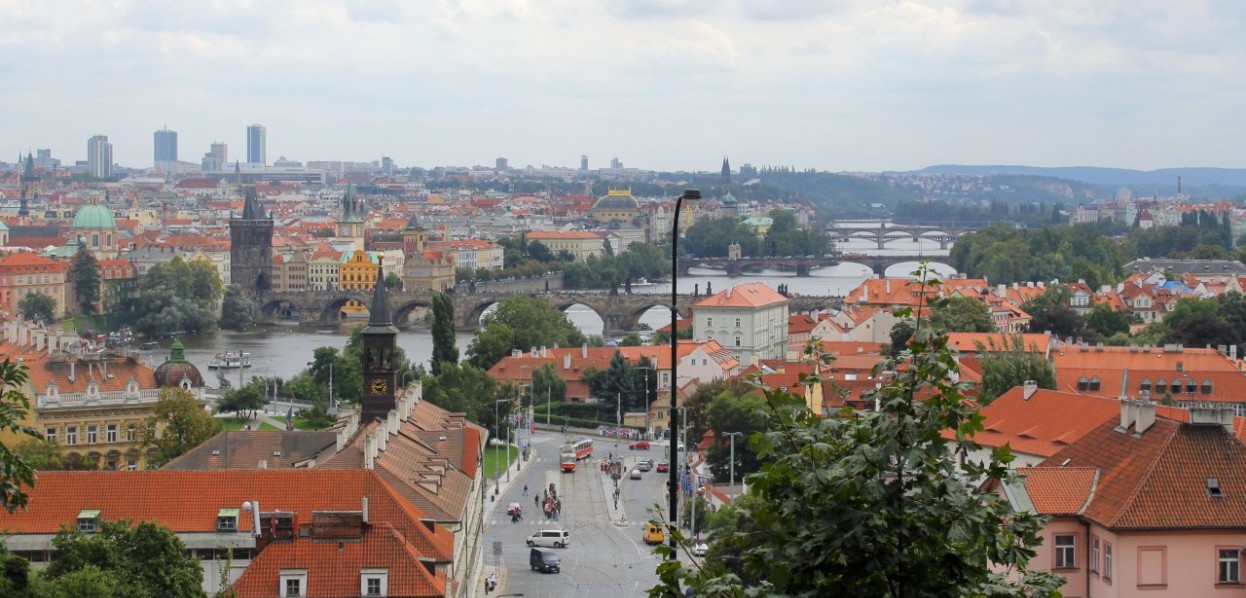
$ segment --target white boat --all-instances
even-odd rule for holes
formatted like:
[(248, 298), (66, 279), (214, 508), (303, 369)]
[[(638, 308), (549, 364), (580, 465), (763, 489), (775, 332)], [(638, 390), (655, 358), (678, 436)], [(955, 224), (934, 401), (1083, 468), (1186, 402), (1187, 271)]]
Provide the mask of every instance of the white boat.
[(644, 277), (639, 277), (631, 283), (631, 287), (636, 287), (653, 286), (657, 283), (650, 282)]
[(247, 352), (226, 351), (221, 353), (216, 354), (213, 360), (207, 365), (211, 369), (234, 369), (251, 367), (251, 354)]

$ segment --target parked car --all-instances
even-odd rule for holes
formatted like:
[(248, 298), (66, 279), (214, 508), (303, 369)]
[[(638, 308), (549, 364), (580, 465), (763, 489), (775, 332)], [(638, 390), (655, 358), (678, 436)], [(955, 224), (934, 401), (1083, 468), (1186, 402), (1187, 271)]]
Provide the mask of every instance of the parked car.
[(708, 545), (703, 541), (698, 540), (694, 544), (692, 548), (692, 552), (694, 556), (700, 557), (704, 557), (708, 551)]
[(630, 471), (630, 479), (637, 480), (642, 479), (642, 472), (640, 469), (636, 468)]
[(650, 447), (650, 443), (646, 441), (638, 441), (630, 444), (628, 449), (637, 450), (648, 450)]
[(656, 466), (656, 472), (669, 472), (669, 463), (665, 461), (661, 461)]
[(654, 461), (650, 459), (645, 459), (637, 462), (637, 469), (641, 470), (646, 472), (651, 470), (654, 465)]

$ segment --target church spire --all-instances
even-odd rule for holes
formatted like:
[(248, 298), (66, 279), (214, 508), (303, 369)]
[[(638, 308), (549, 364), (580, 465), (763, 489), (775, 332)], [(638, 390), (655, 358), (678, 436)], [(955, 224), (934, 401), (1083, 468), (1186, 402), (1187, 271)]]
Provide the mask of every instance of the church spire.
[(724, 186), (729, 186), (731, 183), (731, 171), (728, 158), (724, 156), (722, 167), (720, 184)]
[(256, 189), (254, 185), (246, 187), (246, 192), (242, 216), (242, 220), (265, 220), (267, 217), (261, 203), (259, 202)]
[(384, 418), (396, 405), (395, 390), (398, 364), (396, 339), (398, 330), (393, 324), (384, 276), (384, 251), (378, 254), (377, 274), (372, 302), (369, 308), (369, 324), (362, 332), (362, 371), (364, 379), (364, 390), (361, 402), (362, 421), (367, 422), (377, 418)]

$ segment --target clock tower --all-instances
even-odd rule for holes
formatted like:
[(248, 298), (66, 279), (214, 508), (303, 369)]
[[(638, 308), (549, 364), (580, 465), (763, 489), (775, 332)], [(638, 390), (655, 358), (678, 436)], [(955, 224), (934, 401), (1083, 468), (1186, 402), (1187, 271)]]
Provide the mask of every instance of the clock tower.
[[(396, 347), (397, 328), (392, 324), (383, 271), (377, 275), (368, 325), (362, 333), (362, 371), (364, 386), (362, 394), (361, 421), (365, 423), (377, 418), (384, 419), (396, 405), (395, 393), (397, 365)], [(379, 253), (377, 269), (382, 267), (384, 253)]]

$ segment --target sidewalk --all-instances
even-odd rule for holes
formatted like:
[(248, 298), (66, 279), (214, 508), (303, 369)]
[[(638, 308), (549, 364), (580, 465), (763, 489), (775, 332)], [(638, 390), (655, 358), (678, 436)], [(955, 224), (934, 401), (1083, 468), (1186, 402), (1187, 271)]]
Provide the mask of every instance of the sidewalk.
[[(482, 513), (484, 529), (492, 527), (491, 521), (497, 520), (495, 512), (500, 506), (504, 509), (503, 496), (513, 483), (518, 483), (519, 478), (526, 468), (535, 461), (535, 449), (530, 458), (525, 460), (520, 456), (515, 466), (511, 468), (509, 482), (504, 470), (496, 483), (492, 478), (486, 479), (485, 492), (485, 505)], [(507, 574), (505, 567), (496, 566), (485, 561), (492, 560), (492, 556), (486, 557), (484, 549), (479, 552), (478, 557), (480, 561), (479, 574), (474, 591), (469, 595), (483, 597), (501, 594), (506, 592)], [(497, 588), (492, 592), (486, 592), (485, 586), (487, 580), (491, 574), (496, 574), (498, 583)]]

